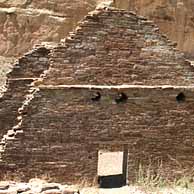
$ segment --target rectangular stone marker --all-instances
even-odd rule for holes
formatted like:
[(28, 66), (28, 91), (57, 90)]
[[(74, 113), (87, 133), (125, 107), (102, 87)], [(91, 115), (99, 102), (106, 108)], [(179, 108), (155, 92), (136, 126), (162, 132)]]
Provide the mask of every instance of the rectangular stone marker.
[(98, 176), (104, 176), (115, 175), (122, 174), (123, 172), (123, 152), (111, 152), (99, 151), (98, 154)]

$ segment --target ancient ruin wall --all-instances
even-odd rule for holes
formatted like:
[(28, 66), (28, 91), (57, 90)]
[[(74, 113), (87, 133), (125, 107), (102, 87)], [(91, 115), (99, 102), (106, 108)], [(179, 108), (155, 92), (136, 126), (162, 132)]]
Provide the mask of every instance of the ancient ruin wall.
[(23, 54), (31, 49), (34, 45), (43, 41), (52, 42), (59, 42), (61, 38), (65, 38), (70, 31), (76, 26), (78, 21), (82, 19), (89, 11), (94, 10), (96, 6), (105, 5), (110, 5), (112, 0), (94, 0), (82, 1), (76, 0), (70, 1), (66, 0), (60, 1), (61, 0), (53, 1), (35, 1), (37, 0), (29, 1), (8, 0), (0, 2), (0, 37), (1, 41), (0, 50), (0, 72), (1, 76), (0, 81), (0, 96), (4, 88), (6, 76), (10, 69), (14, 63), (14, 57), (23, 56)]
[(183, 54), (177, 51), (172, 43), (166, 37), (159, 34), (158, 29), (152, 22), (142, 17), (138, 17), (134, 13), (130, 13), (126, 11), (113, 10), (111, 11), (102, 10), (94, 12), (84, 19), (76, 30), (74, 34), (73, 33), (60, 45), (52, 50), (51, 65), (47, 77), (44, 81), (44, 84), (52, 85), (63, 84), (86, 84), (111, 85), (128, 84), (151, 85), (187, 85), (191, 83), (194, 77), (193, 67), (184, 59)]
[[(2, 32), (2, 43), (0, 47), (1, 52), (0, 53), (7, 56), (17, 56), (25, 51), (33, 45), (33, 44), (43, 40), (50, 41), (59, 41), (61, 37), (65, 37), (79, 19), (86, 15), (89, 10), (94, 9), (97, 4), (95, 1), (90, 1), (90, 4), (85, 2), (85, 4), (75, 1), (71, 2), (71, 7), (68, 1), (63, 2), (60, 6), (61, 10), (57, 10), (57, 6), (52, 6), (45, 2), (44, 3), (41, 8), (51, 8), (56, 9), (51, 11), (47, 10), (39, 10), (40, 7), (36, 7), (37, 4), (33, 1), (31, 6), (25, 2), (21, 1), (16, 3), (7, 1), (0, 3), (0, 6), (5, 8), (0, 8), (0, 15), (2, 15), (0, 22), (0, 26), (2, 25), (0, 32)], [(19, 64), (15, 64), (11, 73), (9, 73), (6, 86), (6, 91), (1, 99), (0, 118), (0, 138), (9, 129), (10, 129), (18, 122), (17, 119), (18, 109), (22, 104), (29, 89), (31, 83), (34, 79), (39, 77), (48, 66), (48, 51), (44, 51), (45, 48), (32, 51), (27, 55), (19, 59)], [(44, 36), (46, 35), (46, 39), (40, 38), (41, 34)], [(78, 8), (79, 10), (79, 14), (74, 14)], [(59, 36), (54, 34), (60, 31)], [(60, 11), (58, 14), (53, 11)], [(15, 9), (11, 6), (17, 7)], [(57, 27), (54, 25), (60, 25)]]
[[(97, 173), (97, 154), (99, 149), (105, 145), (113, 145), (117, 150), (121, 148), (123, 144), (127, 144), (129, 149), (129, 178), (134, 177), (140, 163), (146, 163), (150, 157), (157, 162), (161, 159), (166, 172), (170, 172), (170, 176), (176, 175), (176, 169), (183, 169), (188, 170), (193, 164), (193, 159), (189, 153), (193, 152), (192, 139), (192, 122), (193, 90), (192, 84), (193, 76), (193, 70), (190, 64), (184, 59), (182, 54), (176, 51), (171, 42), (157, 32), (157, 28), (149, 21), (130, 12), (108, 9), (102, 9), (90, 15), (81, 23), (81, 27), (63, 43), (52, 49), (52, 65), (45, 79), (42, 83), (48, 86), (39, 86), (31, 96), (27, 106), (23, 103), (18, 128), (13, 127), (12, 134), (8, 131), (2, 141), (3, 145), (1, 157), (1, 170), (7, 172), (15, 171), (15, 175), (27, 179), (37, 175), (48, 174), (60, 182), (77, 183), (82, 177), (93, 180)], [(99, 86), (100, 95), (93, 92), (88, 84), (106, 85), (131, 84), (141, 84), (121, 90), (117, 88), (108, 89)], [(120, 103), (117, 94), (122, 91), (127, 95), (128, 100)], [(165, 90), (156, 85), (169, 85)], [(114, 40), (112, 45), (105, 40)], [(81, 84), (81, 86), (69, 86), (71, 84)], [(175, 97), (182, 92), (181, 99)], [(135, 65), (131, 70), (131, 63)], [(179, 165), (173, 163), (177, 160)], [(120, 54), (123, 58), (117, 58)], [(177, 89), (172, 86), (178, 85)], [(59, 86), (60, 83), (66, 86)], [(163, 173), (168, 177), (168, 173)], [(153, 85), (153, 88), (148, 86)]]
[(42, 73), (46, 70), (47, 70), (49, 66), (48, 57), (49, 50), (45, 47), (40, 47), (33, 50), (18, 60), (18, 62), (14, 67), (12, 71), (8, 74), (8, 77), (6, 87), (7, 89), (0, 100), (0, 138), (1, 138), (6, 134), (8, 130), (12, 129), (12, 127), (18, 123), (17, 117), (18, 115), (18, 108), (20, 108), (30, 87), (30, 85), (35, 79), (39, 78)]
[[(191, 107), (194, 105), (193, 88), (177, 88), (169, 87), (165, 88), (155, 87), (138, 87), (132, 86), (128, 88), (92, 88), (61, 86), (63, 87), (56, 87), (40, 88), (39, 92), (35, 93), (30, 105), (24, 110), (29, 113), (23, 116), (23, 120), (20, 130), (24, 132), (17, 133), (15, 137), (8, 139), (5, 151), (2, 156), (2, 158), (6, 165), (3, 169), (14, 174), (14, 169), (16, 175), (22, 177), (19, 173), (23, 174), (23, 178), (26, 179), (45, 174), (57, 181), (69, 183), (77, 183), (81, 179), (87, 179), (91, 181), (97, 176), (97, 154), (99, 149), (106, 146), (122, 150), (124, 144), (128, 146), (128, 166), (129, 180), (133, 181), (140, 164), (147, 165), (151, 162), (157, 168), (158, 162), (161, 162), (164, 176), (172, 178), (186, 172), (193, 164), (194, 159), (192, 155), (194, 150), (193, 145), (193, 120), (194, 112)], [(127, 95), (128, 100), (123, 102), (118, 101), (118, 94), (122, 92)], [(97, 91), (101, 94), (101, 98), (96, 101), (92, 99)], [(177, 95), (183, 92), (186, 98), (181, 101), (177, 99)]]

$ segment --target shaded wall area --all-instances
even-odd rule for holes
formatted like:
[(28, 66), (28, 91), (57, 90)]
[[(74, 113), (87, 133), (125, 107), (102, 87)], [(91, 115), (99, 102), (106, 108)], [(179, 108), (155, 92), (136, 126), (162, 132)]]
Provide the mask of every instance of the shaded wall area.
[[(45, 174), (49, 175), (53, 180), (68, 183), (77, 183), (82, 179), (86, 179), (91, 183), (95, 178), (97, 174), (97, 160), (98, 150), (107, 148), (118, 151), (122, 151), (123, 144), (128, 146), (128, 175), (130, 182), (135, 179), (140, 163), (144, 166), (152, 164), (153, 168), (157, 169), (160, 162), (162, 162), (163, 176), (169, 178), (173, 178), (190, 171), (194, 163), (193, 152), (193, 130), (194, 124), (193, 120), (194, 110), (190, 107), (194, 107), (194, 88), (180, 87), (175, 88), (171, 87), (129, 87), (119, 89), (117, 88), (90, 88), (62, 86), (62, 87), (41, 87), (38, 92), (34, 93), (34, 97), (29, 105), (24, 110), (27, 114), (23, 115), (22, 124), (20, 127), (20, 133), (16, 133), (12, 139), (7, 139), (5, 149), (0, 159), (5, 162), (5, 166), (1, 162), (1, 170), (12, 171), (15, 175), (26, 179)], [(124, 93), (128, 100), (120, 101), (120, 93)], [(96, 92), (100, 93), (101, 98), (94, 100), (94, 99)], [(184, 94), (184, 98), (176, 98), (180, 93)]]

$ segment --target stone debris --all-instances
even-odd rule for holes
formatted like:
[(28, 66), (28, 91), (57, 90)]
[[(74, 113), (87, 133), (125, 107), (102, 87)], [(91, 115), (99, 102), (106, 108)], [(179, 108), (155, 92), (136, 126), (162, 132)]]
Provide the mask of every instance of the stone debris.
[(22, 183), (5, 181), (1, 181), (0, 184), (0, 194), (72, 194), (76, 193), (77, 189), (72, 187), (72, 186), (57, 184), (59, 183), (48, 183), (45, 181), (38, 179), (33, 179), (26, 183)]
[(25, 183), (18, 183), (17, 185), (18, 189), (17, 187), (17, 192), (20, 193), (26, 192), (31, 190), (31, 188), (29, 184)]
[(58, 184), (52, 183), (54, 184), (44, 184), (43, 183), (41, 192), (49, 190), (59, 190), (60, 189), (60, 185)]
[(0, 190), (7, 190), (9, 187), (9, 182), (3, 181), (5, 182), (0, 182)]
[(90, 188), (88, 187), (81, 189), (81, 194), (194, 194), (194, 192), (192, 189), (179, 187), (178, 186), (170, 187), (165, 187), (151, 188), (147, 186), (148, 187), (140, 186), (136, 186), (128, 185), (130, 186), (125, 186), (120, 188), (102, 189), (94, 188), (90, 187)]

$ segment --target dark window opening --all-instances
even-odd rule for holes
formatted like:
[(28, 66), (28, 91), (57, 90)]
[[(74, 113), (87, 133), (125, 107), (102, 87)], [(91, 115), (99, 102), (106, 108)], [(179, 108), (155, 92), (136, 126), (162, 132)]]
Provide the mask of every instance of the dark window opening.
[(179, 93), (176, 97), (176, 101), (180, 103), (185, 101), (185, 97), (186, 98), (184, 94), (185, 93), (180, 92), (182, 93)]
[(99, 101), (101, 98), (101, 94), (98, 92), (97, 92), (93, 94), (91, 98), (92, 101), (95, 102)]
[(121, 103), (125, 103), (126, 102), (128, 98), (126, 94), (122, 93), (121, 92), (115, 100), (117, 104)]

